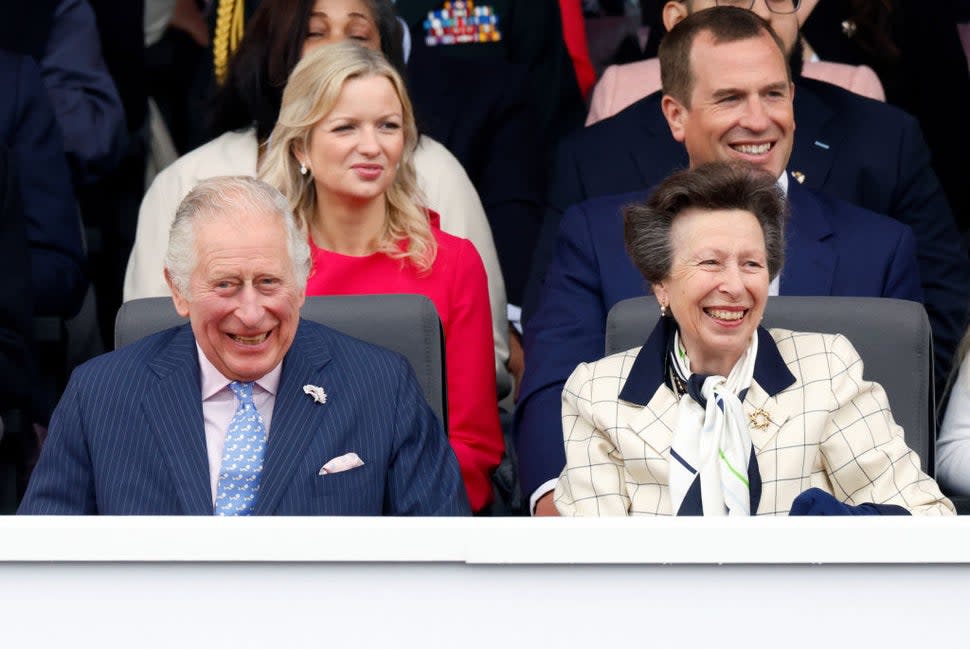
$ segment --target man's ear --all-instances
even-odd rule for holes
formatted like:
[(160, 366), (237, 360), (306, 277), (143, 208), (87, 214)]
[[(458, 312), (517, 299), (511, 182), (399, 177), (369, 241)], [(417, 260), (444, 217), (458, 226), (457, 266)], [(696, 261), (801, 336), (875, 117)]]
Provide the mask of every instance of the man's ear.
[(677, 142), (683, 143), (685, 139), (685, 134), (688, 117), (688, 109), (671, 95), (665, 95), (662, 97), (661, 108), (666, 119), (672, 135)]
[(662, 11), (662, 20), (666, 30), (669, 31), (677, 24), (683, 20), (689, 15), (688, 0), (679, 1), (675, 0), (670, 0), (664, 4)]
[(170, 289), (172, 295), (175, 308), (178, 314), (183, 317), (189, 317), (189, 301), (181, 292), (173, 280), (170, 273), (169, 268), (164, 268), (164, 275), (166, 282)]

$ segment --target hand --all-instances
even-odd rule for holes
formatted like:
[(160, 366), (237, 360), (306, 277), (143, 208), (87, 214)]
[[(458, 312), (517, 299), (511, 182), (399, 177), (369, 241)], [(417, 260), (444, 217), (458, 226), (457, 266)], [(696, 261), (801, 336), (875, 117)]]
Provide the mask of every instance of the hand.
[(201, 47), (209, 47), (209, 32), (205, 19), (194, 0), (177, 0), (169, 25), (186, 33)]
[(520, 336), (515, 327), (509, 324), (509, 358), (507, 363), (507, 367), (514, 380), (514, 387), (513, 400), (517, 402), (519, 397), (522, 380), (524, 372), (524, 352)]
[(537, 516), (559, 516), (559, 513), (555, 506), (553, 498), (554, 491), (548, 492), (537, 500), (534, 515)]

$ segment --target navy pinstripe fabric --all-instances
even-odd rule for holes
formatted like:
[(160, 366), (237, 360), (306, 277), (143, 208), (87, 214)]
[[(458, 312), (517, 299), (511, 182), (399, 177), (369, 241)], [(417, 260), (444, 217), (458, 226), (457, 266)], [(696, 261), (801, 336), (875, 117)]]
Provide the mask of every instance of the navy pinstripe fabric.
[[(441, 426), (423, 397), (409, 364), (399, 355), (303, 320), (285, 362), (276, 399), (256, 515), (467, 515), (467, 500), (456, 461)], [(51, 421), (49, 436), (18, 514), (83, 514), (212, 515), (212, 509), (195, 342), (189, 325), (171, 329), (88, 362), (75, 371)], [(347, 471), (321, 476), (317, 473), (328, 460), (350, 452), (357, 453), (365, 465)], [(301, 389), (307, 383), (324, 387), (328, 399), (319, 405)]]

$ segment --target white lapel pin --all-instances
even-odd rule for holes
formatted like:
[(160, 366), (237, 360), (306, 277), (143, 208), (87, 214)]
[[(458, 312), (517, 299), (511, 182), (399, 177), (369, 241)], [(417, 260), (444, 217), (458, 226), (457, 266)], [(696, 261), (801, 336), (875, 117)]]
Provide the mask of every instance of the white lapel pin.
[(792, 175), (797, 182), (799, 182), (799, 184), (803, 184), (805, 180), (805, 176), (802, 172), (798, 171), (794, 171), (793, 170)]
[(325, 404), (327, 400), (327, 395), (322, 387), (309, 384), (303, 386), (304, 393), (312, 397), (316, 403)]

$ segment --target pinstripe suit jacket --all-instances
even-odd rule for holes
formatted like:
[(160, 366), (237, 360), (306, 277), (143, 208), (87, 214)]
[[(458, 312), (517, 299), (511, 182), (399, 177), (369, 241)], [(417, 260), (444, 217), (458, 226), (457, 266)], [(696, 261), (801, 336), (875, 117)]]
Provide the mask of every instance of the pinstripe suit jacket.
[[(863, 363), (847, 338), (836, 335), (761, 329), (754, 378), (742, 406), (750, 418), (760, 409), (768, 414), (767, 428), (749, 427), (763, 483), (758, 515), (785, 515), (797, 494), (817, 486), (850, 506), (867, 502), (899, 505), (917, 514), (951, 514), (954, 510), (932, 479), (921, 471), (917, 455), (905, 445), (902, 430), (893, 420), (883, 387), (862, 378)], [(677, 423), (677, 397), (664, 381), (666, 340), (673, 325), (664, 318), (644, 346), (579, 366), (569, 379), (563, 394), (563, 425), (567, 463), (556, 488), (555, 502), (563, 515), (671, 515), (668, 472), (671, 439)]]
[[(456, 461), (441, 426), (424, 399), (409, 365), (401, 356), (303, 320), (284, 360), (255, 515), (455, 515), (468, 513), (467, 500)], [(86, 363), (75, 371), (52, 419), (48, 439), (19, 510), (19, 514), (212, 515), (213, 509), (200, 392), (200, 374), (195, 340), (189, 324), (154, 335)], [(357, 452), (364, 466), (325, 476), (317, 475), (324, 462), (349, 452)], [(319, 405), (302, 390), (306, 383), (325, 387), (327, 403)]]

